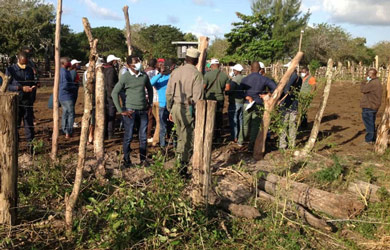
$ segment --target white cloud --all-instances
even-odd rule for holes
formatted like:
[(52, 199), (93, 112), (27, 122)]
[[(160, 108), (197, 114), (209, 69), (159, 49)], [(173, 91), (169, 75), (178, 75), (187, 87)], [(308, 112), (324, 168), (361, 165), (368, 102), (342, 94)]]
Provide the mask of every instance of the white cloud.
[(390, 16), (388, 12), (390, 8), (390, 1), (388, 0), (324, 0), (323, 5), (324, 9), (331, 15), (331, 20), (337, 22), (354, 24), (361, 25), (381, 25), (385, 26), (390, 25)]
[(87, 5), (88, 11), (97, 16), (103, 19), (112, 20), (122, 20), (122, 17), (118, 14), (109, 9), (103, 7), (99, 7), (93, 0), (82, 0), (82, 2), (83, 2)]
[(214, 6), (214, 4), (212, 0), (192, 0), (193, 3), (197, 5), (206, 6)]
[(219, 36), (223, 35), (223, 33), (221, 27), (216, 24), (213, 24), (206, 21), (201, 17), (198, 17), (195, 24), (191, 27), (191, 31), (190, 32), (198, 36), (207, 36), (211, 38), (215, 38)]

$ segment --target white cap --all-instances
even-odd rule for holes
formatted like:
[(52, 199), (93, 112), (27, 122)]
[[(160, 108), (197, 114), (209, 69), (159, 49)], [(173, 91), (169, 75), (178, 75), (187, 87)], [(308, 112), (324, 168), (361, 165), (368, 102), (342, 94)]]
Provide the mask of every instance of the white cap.
[(263, 62), (259, 62), (260, 68), (263, 69), (265, 68), (265, 66)]
[(107, 58), (107, 63), (109, 63), (115, 60), (118, 61), (121, 59), (113, 55), (109, 55)]
[(76, 64), (80, 64), (82, 62), (75, 59), (74, 58), (71, 62), (71, 64), (72, 66)]
[(219, 60), (214, 58), (215, 59), (211, 59), (210, 65), (217, 64), (219, 64)]
[(187, 56), (193, 58), (198, 58), (200, 55), (200, 51), (194, 48), (189, 48), (188, 50), (187, 48), (186, 55)]
[(237, 64), (235, 65), (234, 65), (232, 69), (238, 71), (239, 72), (243, 71), (244, 68), (243, 67), (241, 64)]

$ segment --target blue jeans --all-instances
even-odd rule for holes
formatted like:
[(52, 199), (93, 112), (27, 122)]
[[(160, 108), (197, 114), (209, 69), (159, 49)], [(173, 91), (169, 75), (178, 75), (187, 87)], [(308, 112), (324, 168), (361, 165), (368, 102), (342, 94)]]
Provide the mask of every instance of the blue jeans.
[(377, 111), (375, 110), (370, 109), (366, 108), (363, 108), (362, 114), (362, 118), (366, 129), (366, 133), (365, 140), (367, 142), (375, 142), (376, 138), (375, 123)]
[(166, 136), (169, 113), (166, 107), (160, 107), (159, 110), (159, 120), (160, 124), (159, 139), (160, 145), (161, 147), (165, 147), (166, 145), (166, 139), (165, 141)]
[(62, 107), (62, 118), (61, 122), (62, 126), (62, 129), (65, 134), (71, 135), (73, 131), (73, 127), (75, 115), (75, 111), (74, 100), (67, 100), (69, 101), (64, 101), (60, 102)]
[(238, 139), (239, 133), (241, 131), (241, 127), (243, 123), (243, 104), (234, 103), (230, 103), (228, 109), (229, 120), (231, 132), (231, 140), (235, 140)]
[[(124, 163), (131, 163), (130, 158), (131, 148), (131, 144), (133, 137), (133, 129), (137, 119), (139, 125), (138, 129), (139, 133), (140, 153), (140, 158), (141, 162), (146, 159), (147, 145), (147, 136), (148, 114), (147, 110), (133, 110), (134, 112), (131, 117), (126, 116), (122, 116), (124, 124), (124, 129), (125, 131), (124, 136), (123, 143)], [(126, 110), (131, 110), (130, 108)]]

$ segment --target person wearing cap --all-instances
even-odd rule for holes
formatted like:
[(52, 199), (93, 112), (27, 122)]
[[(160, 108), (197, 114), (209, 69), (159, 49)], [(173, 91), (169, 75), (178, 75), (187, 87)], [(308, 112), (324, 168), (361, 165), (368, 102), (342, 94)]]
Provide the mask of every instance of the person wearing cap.
[(158, 109), (159, 119), (159, 142), (161, 148), (165, 148), (166, 144), (166, 136), (169, 114), (169, 113), (166, 107), (166, 93), (167, 87), (171, 72), (174, 68), (174, 65), (171, 60), (166, 60), (162, 66), (160, 64), (159, 73), (151, 79), (151, 84), (157, 92), (158, 96), (159, 110)]
[(231, 132), (231, 140), (237, 143), (239, 134), (241, 130), (241, 127), (243, 123), (243, 110), (244, 100), (242, 96), (240, 85), (242, 80), (245, 77), (242, 75), (243, 67), (240, 63), (233, 66), (233, 77), (229, 83), (228, 91), (229, 101), (228, 113)]
[(77, 86), (74, 83), (70, 72), (68, 69), (72, 66), (67, 57), (63, 57), (60, 59), (61, 65), (60, 73), (59, 94), (59, 101), (61, 105), (62, 109), (62, 120), (61, 122), (62, 126), (62, 130), (65, 135), (66, 139), (70, 138), (73, 132), (73, 128), (75, 115), (75, 97), (78, 90)]
[[(159, 141), (159, 129), (160, 131), (159, 115), (158, 110), (159, 112), (159, 103), (158, 98), (159, 96), (155, 88), (153, 86), (153, 104), (148, 111), (148, 118), (149, 118), (147, 131), (148, 143), (152, 143), (152, 146), (156, 146)], [(161, 66), (161, 62), (163, 66), (164, 64), (164, 59), (161, 58), (157, 60), (156, 59), (152, 59), (149, 61), (149, 65), (145, 72), (148, 76), (150, 80), (160, 72), (158, 70)], [(156, 124), (156, 127), (153, 136), (152, 135), (153, 125)]]
[[(113, 90), (111, 95), (117, 111), (122, 114), (125, 131), (123, 141), (123, 152), (124, 156), (123, 161), (123, 167), (128, 168), (133, 164), (130, 159), (131, 147), (130, 147), (133, 137), (133, 129), (136, 124), (136, 121), (139, 121), (138, 126), (140, 148), (139, 148), (141, 164), (146, 164), (147, 144), (148, 108), (152, 105), (153, 99), (153, 90), (148, 77), (145, 73), (141, 71), (142, 65), (138, 57), (132, 56), (128, 56), (126, 62), (128, 70), (127, 72), (123, 73)], [(122, 108), (119, 101), (119, 93), (123, 90), (125, 91), (126, 99), (125, 108)], [(146, 89), (148, 93), (148, 99), (146, 99)]]
[(263, 62), (259, 62), (260, 68), (259, 73), (263, 76), (265, 76), (266, 72), (265, 71), (265, 66)]
[[(308, 67), (304, 66), (306, 67), (302, 67), (301, 71), (302, 85), (300, 90), (299, 99), (300, 100), (306, 100), (305, 103), (309, 106), (314, 96), (314, 92), (316, 89), (316, 80), (310, 73)], [(301, 124), (302, 128), (307, 128), (308, 126), (307, 114), (305, 113), (303, 114), (302, 115), (302, 119)], [(307, 110), (306, 106), (303, 110)]]
[[(74, 58), (71, 62), (70, 72), (72, 79), (73, 83), (75, 84), (77, 88), (79, 88), (80, 82), (80, 78), (77, 72), (77, 70), (80, 70), (81, 66), (80, 68), (81, 61), (79, 61), (75, 59)], [(78, 91), (76, 91), (75, 96), (74, 102), (76, 103), (78, 96)]]
[[(243, 90), (242, 94), (245, 99), (244, 108), (242, 132), (239, 136), (238, 144), (242, 145), (245, 140), (249, 137), (249, 145), (248, 150), (252, 151), (254, 146), (257, 135), (260, 127), (261, 121), (261, 108), (263, 107), (264, 103), (260, 95), (266, 95), (266, 88), (268, 87), (272, 93), (276, 88), (275, 82), (270, 79), (259, 74), (260, 68), (259, 62), (253, 62), (251, 65), (251, 73), (246, 77), (242, 79), (240, 86)], [(253, 105), (252, 107), (247, 110), (248, 105)]]
[(105, 137), (109, 139), (109, 140), (114, 138), (115, 121), (116, 115), (116, 109), (111, 95), (116, 83), (118, 82), (118, 73), (116, 67), (120, 58), (110, 54), (107, 58), (107, 63), (103, 65), (104, 82), (105, 88)]
[[(289, 81), (283, 90), (283, 94), (281, 99), (279, 103), (280, 107), (280, 111), (283, 117), (283, 126), (282, 131), (279, 138), (279, 149), (287, 149), (287, 142), (286, 137), (288, 140), (288, 148), (293, 149), (295, 146), (296, 134), (297, 130), (296, 128), (297, 124), (298, 102), (298, 98), (297, 94), (301, 88), (302, 83), (302, 79), (298, 75), (295, 70), (290, 77)], [(283, 65), (286, 67), (290, 66), (288, 65)]]
[(222, 116), (223, 111), (225, 91), (228, 83), (229, 83), (229, 79), (228, 75), (220, 70), (220, 64), (218, 59), (212, 59), (210, 63), (210, 71), (205, 74), (204, 79), (204, 92), (206, 100), (217, 100), (216, 117), (215, 132), (214, 136), (219, 139), (222, 133), (223, 125), (223, 114)]
[(185, 177), (188, 177), (187, 170), (187, 165), (189, 161), (192, 146), (194, 123), (194, 105), (196, 105), (197, 101), (203, 99), (203, 74), (197, 70), (196, 65), (197, 65), (200, 53), (197, 49), (189, 48), (185, 57), (186, 64), (178, 68), (173, 71), (169, 80), (166, 93), (166, 98), (167, 108), (170, 113), (170, 120), (176, 124), (176, 130), (178, 138), (176, 151), (177, 153), (177, 160), (180, 164), (180, 174)]

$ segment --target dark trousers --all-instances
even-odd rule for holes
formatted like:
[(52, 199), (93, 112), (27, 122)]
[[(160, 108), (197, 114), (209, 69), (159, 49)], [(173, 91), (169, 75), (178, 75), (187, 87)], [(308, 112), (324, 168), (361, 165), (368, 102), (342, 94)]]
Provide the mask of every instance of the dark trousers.
[(160, 106), (159, 111), (159, 119), (160, 123), (159, 140), (161, 148), (166, 146), (166, 139), (165, 141), (166, 135), (168, 122), (169, 114), (168, 109), (167, 111), (166, 107), (161, 108)]
[(220, 138), (222, 134), (223, 124), (223, 110), (224, 102), (222, 101), (217, 101), (216, 113), (215, 122), (215, 129), (214, 138), (220, 139), (218, 138)]
[(375, 142), (376, 138), (375, 123), (377, 111), (372, 109), (364, 108), (363, 108), (362, 113), (362, 117), (366, 130), (365, 142)]
[(19, 106), (18, 117), (18, 123), (20, 126), (22, 119), (24, 124), (25, 135), (28, 141), (31, 142), (34, 138), (35, 133), (34, 132), (34, 122), (33, 124), (34, 118), (34, 113), (32, 105), (34, 104), (31, 104), (31, 107), (26, 105), (27, 106)]
[(130, 158), (131, 148), (131, 144), (133, 137), (133, 131), (136, 121), (139, 121), (139, 125), (138, 130), (139, 134), (140, 152), (140, 158), (141, 162), (146, 159), (147, 145), (147, 136), (146, 131), (147, 133), (148, 119), (148, 111), (140, 110), (133, 110), (134, 112), (131, 117), (123, 116), (124, 127), (125, 133), (124, 132), (123, 147), (124, 159), (125, 163), (131, 163)]
[(105, 132), (106, 136), (110, 137), (114, 135), (115, 123), (116, 113), (116, 109), (114, 105), (108, 104), (107, 104), (105, 108), (106, 108), (105, 113)]

